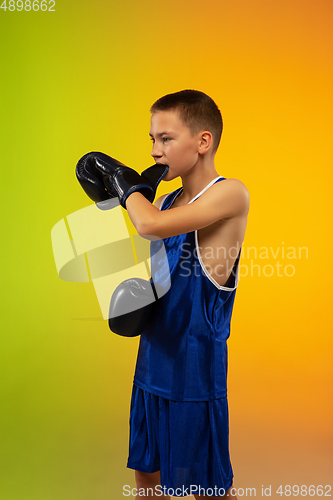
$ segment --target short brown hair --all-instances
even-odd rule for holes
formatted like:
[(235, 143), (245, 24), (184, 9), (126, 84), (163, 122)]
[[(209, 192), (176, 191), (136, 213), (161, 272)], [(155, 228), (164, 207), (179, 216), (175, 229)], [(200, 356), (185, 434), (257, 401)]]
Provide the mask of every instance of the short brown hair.
[(207, 130), (211, 132), (213, 137), (213, 153), (217, 151), (221, 138), (223, 127), (223, 121), (221, 113), (215, 102), (207, 95), (200, 91), (190, 89), (186, 89), (175, 93), (168, 94), (160, 98), (151, 106), (150, 110), (151, 114), (160, 111), (167, 111), (174, 110), (178, 111), (181, 121), (190, 129), (192, 136), (203, 130)]

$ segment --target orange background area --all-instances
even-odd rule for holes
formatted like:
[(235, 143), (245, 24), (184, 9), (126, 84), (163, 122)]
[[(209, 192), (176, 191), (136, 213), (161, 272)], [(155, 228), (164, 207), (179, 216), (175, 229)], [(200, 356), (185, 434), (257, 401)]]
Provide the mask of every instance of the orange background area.
[[(225, 125), (215, 165), (219, 174), (240, 179), (249, 189), (251, 204), (229, 341), (229, 372), (230, 450), (236, 488), (255, 487), (260, 498), (262, 485), (272, 487), (271, 498), (282, 498), (275, 490), (281, 485), (329, 485), (332, 475), (332, 308), (331, 303), (332, 259), (332, 25), (333, 3), (328, 0), (247, 0), (175, 1), (125, 0), (121, 2), (56, 0), (55, 12), (13, 11), (0, 9), (1, 39), (2, 278), (1, 417), (3, 463), (0, 469), (0, 495), (6, 500), (98, 500), (123, 498), (122, 485), (135, 486), (134, 472), (126, 468), (128, 444), (130, 396), (139, 339), (125, 339), (112, 334), (103, 320), (92, 284), (64, 282), (57, 276), (49, 232), (58, 221), (91, 203), (75, 179), (75, 162), (88, 151), (101, 150), (140, 171), (151, 165), (149, 131), (149, 106), (161, 95), (190, 87), (208, 93), (220, 107)], [(159, 186), (157, 196), (180, 187), (179, 179)], [(295, 258), (286, 257), (293, 247)]]

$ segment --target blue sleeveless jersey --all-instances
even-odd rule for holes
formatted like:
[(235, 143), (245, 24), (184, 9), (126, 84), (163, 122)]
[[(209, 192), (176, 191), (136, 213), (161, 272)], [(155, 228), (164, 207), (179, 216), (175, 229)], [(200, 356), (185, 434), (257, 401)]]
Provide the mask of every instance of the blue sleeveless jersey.
[[(152, 313), (144, 330), (141, 335), (134, 378), (133, 382), (136, 386), (164, 398), (176, 401), (207, 401), (227, 396), (227, 340), (230, 334), (230, 323), (238, 279), (240, 249), (231, 273), (225, 286), (220, 286), (209, 274), (202, 260), (196, 231), (155, 241), (151, 241), (150, 247), (151, 257), (151, 279), (160, 298), (154, 304)], [(182, 190), (182, 186), (165, 197), (159, 210), (167, 210)], [(204, 189), (188, 203), (193, 202), (214, 183), (226, 179), (220, 176), (211, 181)], [(165, 253), (159, 252), (164, 243)], [(165, 294), (162, 289), (168, 290)]]

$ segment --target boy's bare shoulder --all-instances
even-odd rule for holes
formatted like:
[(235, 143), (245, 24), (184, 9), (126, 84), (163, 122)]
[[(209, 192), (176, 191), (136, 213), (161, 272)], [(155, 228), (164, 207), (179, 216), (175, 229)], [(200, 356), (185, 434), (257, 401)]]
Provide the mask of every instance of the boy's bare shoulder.
[(213, 206), (220, 206), (230, 205), (238, 206), (239, 210), (244, 211), (248, 210), (249, 206), (249, 193), (244, 183), (238, 179), (234, 178), (226, 178), (221, 182), (217, 182), (210, 187), (200, 198), (202, 202), (202, 205)]
[(245, 204), (249, 204), (249, 192), (247, 188), (243, 182), (238, 179), (234, 178), (227, 178), (222, 182), (218, 182), (211, 186), (210, 190), (210, 194), (216, 197), (220, 193), (222, 197), (229, 196), (233, 196), (239, 200), (245, 202)]
[(222, 186), (220, 185), (224, 184), (224, 186), (229, 186), (231, 190), (232, 189), (235, 189), (240, 190), (245, 192), (249, 192), (248, 191), (244, 183), (238, 179), (234, 178), (225, 178), (223, 182), (218, 182), (213, 185), (216, 186)]

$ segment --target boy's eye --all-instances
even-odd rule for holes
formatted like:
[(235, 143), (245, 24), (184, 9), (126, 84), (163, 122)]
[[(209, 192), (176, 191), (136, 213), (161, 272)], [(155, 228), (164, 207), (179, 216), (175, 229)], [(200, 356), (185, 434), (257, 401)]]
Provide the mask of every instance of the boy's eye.
[[(171, 139), (167, 137), (163, 137), (162, 140), (164, 142), (166, 142), (170, 140)], [(155, 139), (151, 137), (150, 140), (153, 142), (151, 143), (155, 143)]]

